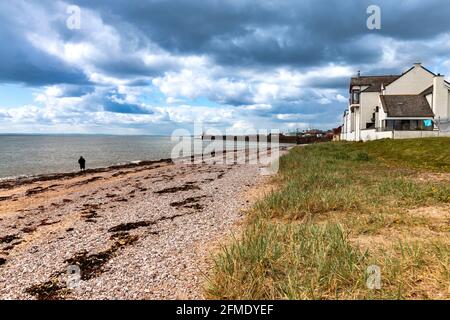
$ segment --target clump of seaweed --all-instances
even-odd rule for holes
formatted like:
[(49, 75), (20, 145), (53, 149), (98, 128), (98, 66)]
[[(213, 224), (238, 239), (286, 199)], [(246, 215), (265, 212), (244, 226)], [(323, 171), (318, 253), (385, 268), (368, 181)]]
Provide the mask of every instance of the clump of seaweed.
[(26, 289), (25, 293), (29, 294), (35, 297), (39, 300), (63, 300), (65, 295), (69, 294), (70, 292), (65, 285), (63, 285), (59, 282), (57, 278), (55, 278), (40, 284), (34, 285)]
[(0, 243), (9, 243), (15, 240), (21, 239), (16, 235), (5, 235), (7, 236), (0, 237)]
[(146, 227), (151, 225), (155, 223), (151, 221), (137, 221), (139, 222), (123, 223), (109, 229), (108, 232), (121, 232), (128, 231), (142, 227)]
[(80, 268), (81, 272), (81, 280), (88, 280), (93, 278), (104, 272), (103, 267), (116, 253), (121, 248), (132, 244), (138, 240), (138, 236), (132, 236), (127, 234), (123, 234), (123, 235), (117, 238), (115, 242), (111, 247), (104, 251), (98, 252), (100, 253), (90, 254), (86, 251), (82, 251), (77, 253), (71, 258), (64, 261), (70, 265), (76, 265)]
[(200, 188), (192, 183), (185, 183), (184, 185), (176, 187), (172, 187), (163, 189), (158, 191), (155, 191), (156, 194), (173, 193), (181, 191), (198, 190), (200, 190)]

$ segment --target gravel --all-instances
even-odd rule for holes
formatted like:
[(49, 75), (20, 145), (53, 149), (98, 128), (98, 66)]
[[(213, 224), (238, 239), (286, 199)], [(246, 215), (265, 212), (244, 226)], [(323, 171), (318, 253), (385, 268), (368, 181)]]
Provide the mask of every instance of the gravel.
[[(210, 267), (210, 258), (216, 244), (238, 230), (237, 225), (242, 219), (242, 209), (248, 207), (244, 192), (266, 179), (260, 173), (262, 165), (252, 164), (225, 165), (176, 163), (157, 168), (153, 164), (146, 167), (115, 170), (103, 173), (88, 174), (84, 177), (59, 181), (37, 182), (3, 192), (0, 196), (12, 197), (1, 202), (0, 217), (0, 239), (12, 240), (0, 244), (0, 299), (202, 299), (205, 276)], [(89, 279), (69, 281), (67, 270), (69, 262), (81, 268), (81, 276), (89, 267)], [(31, 195), (27, 190), (45, 190)]]

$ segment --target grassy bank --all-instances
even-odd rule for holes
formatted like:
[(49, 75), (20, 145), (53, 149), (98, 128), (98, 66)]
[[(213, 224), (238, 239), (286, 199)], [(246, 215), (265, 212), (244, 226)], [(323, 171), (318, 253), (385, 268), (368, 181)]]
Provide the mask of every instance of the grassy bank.
[[(271, 182), (277, 190), (258, 202), (248, 214), (248, 219), (241, 235), (233, 240), (216, 255), (214, 270), (206, 285), (207, 297), (221, 299), (364, 299), (449, 298), (450, 270), (449, 266), (450, 246), (450, 138), (413, 140), (387, 140), (364, 143), (328, 143), (295, 148), (280, 160), (280, 172)], [(369, 279), (368, 268), (371, 264), (379, 267), (381, 272), (381, 289), (369, 289), (367, 285)]]

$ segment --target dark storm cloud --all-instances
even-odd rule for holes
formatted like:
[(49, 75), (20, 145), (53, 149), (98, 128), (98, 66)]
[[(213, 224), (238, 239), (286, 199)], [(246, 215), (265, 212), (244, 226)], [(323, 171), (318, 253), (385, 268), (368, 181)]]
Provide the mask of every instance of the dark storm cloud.
[(151, 68), (146, 67), (143, 61), (136, 57), (122, 57), (111, 60), (105, 60), (97, 62), (95, 65), (96, 68), (103, 73), (110, 76), (121, 77), (147, 76), (151, 77), (155, 76), (162, 75), (164, 71), (164, 68), (159, 69)]
[(6, 26), (2, 26), (0, 30), (1, 47), (0, 52), (0, 82), (18, 82), (33, 86), (64, 83), (81, 84), (86, 84), (88, 81), (85, 75), (81, 70), (69, 65), (62, 60), (36, 49), (18, 34)]
[(382, 12), (382, 28), (376, 34), (407, 40), (434, 37), (443, 32), (448, 32), (450, 27), (450, 9), (442, 0), (426, 1), (315, 1), (311, 0), (297, 1), (214, 1), (196, 1), (186, 0), (164, 1), (151, 1), (133, 0), (128, 2), (118, 1), (77, 1), (82, 5), (97, 9), (105, 20), (112, 24), (125, 21), (146, 34), (163, 48), (171, 52), (191, 54), (207, 54), (215, 58), (218, 63), (247, 66), (252, 65), (290, 65), (294, 67), (309, 67), (332, 62), (346, 64), (371, 63), (381, 56), (380, 50), (363, 41), (363, 37), (372, 33), (366, 27), (367, 7), (373, 4), (380, 5)]
[(113, 90), (113, 91), (100, 98), (103, 101), (100, 101), (100, 105), (102, 105), (104, 110), (109, 112), (131, 114), (153, 114), (154, 112), (135, 103), (130, 103), (125, 101), (126, 96), (117, 92)]
[[(219, 64), (246, 67), (288, 66), (301, 69), (332, 63), (347, 65), (354, 65), (376, 62), (382, 54), (380, 47), (364, 41), (364, 37), (372, 33), (366, 27), (366, 7), (371, 4), (378, 4), (382, 10), (382, 29), (375, 34), (407, 40), (434, 37), (450, 29), (450, 7), (442, 1), (315, 1), (311, 0), (297, 1), (246, 1), (242, 0), (226, 1), (159, 0), (101, 1), (78, 0), (73, 3), (92, 10), (100, 15), (104, 22), (114, 27), (121, 37), (124, 54), (100, 61), (94, 61), (94, 67), (105, 74), (115, 76), (157, 76), (176, 66), (168, 65), (148, 67), (137, 55), (124, 53), (147, 48), (150, 42), (176, 55), (192, 54), (210, 56)], [(0, 50), (1, 66), (0, 81), (19, 81), (34, 85), (57, 83), (78, 83), (86, 81), (84, 74), (79, 70), (60, 61), (57, 57), (48, 55), (33, 48), (23, 36), (24, 30), (17, 27), (13, 17), (4, 17), (0, 34), (2, 43), (8, 43)], [(81, 41), (87, 37), (86, 32), (73, 32), (66, 28), (64, 20), (56, 19), (49, 22), (62, 40)], [(64, 6), (56, 7), (50, 2), (44, 2), (48, 10), (61, 10)], [(33, 12), (24, 12), (25, 17)]]
[(365, 46), (349, 46), (349, 42), (366, 33), (365, 21), (366, 17), (364, 4), (360, 2), (351, 3), (344, 1), (335, 2), (305, 1), (192, 1), (178, 0), (176, 1), (130, 1), (126, 2), (112, 1), (103, 2), (77, 1), (80, 5), (94, 8), (100, 12), (103, 19), (112, 25), (126, 21), (138, 30), (142, 31), (153, 41), (168, 51), (180, 54), (207, 54), (215, 58), (218, 63), (247, 66), (252, 65), (290, 65), (304, 67), (331, 62), (344, 63), (349, 60), (353, 62), (374, 60), (381, 53)]
[(33, 86), (67, 83), (84, 84), (88, 82), (84, 73), (79, 69), (66, 63), (60, 59), (35, 48), (26, 37), (27, 33), (33, 31), (31, 28), (32, 24), (27, 21), (32, 21), (34, 12), (25, 6), (12, 7), (6, 2), (0, 3), (0, 82), (18, 82)]
[(308, 84), (309, 86), (314, 88), (329, 89), (345, 89), (349, 86), (349, 81), (348, 77), (336, 77), (334, 78), (316, 78), (311, 80)]

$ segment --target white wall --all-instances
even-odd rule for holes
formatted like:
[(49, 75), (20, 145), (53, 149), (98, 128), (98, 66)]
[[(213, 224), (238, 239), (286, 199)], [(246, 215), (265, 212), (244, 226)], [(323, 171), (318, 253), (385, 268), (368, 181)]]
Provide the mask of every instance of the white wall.
[(386, 120), (387, 116), (387, 114), (384, 110), (381, 104), (381, 100), (379, 98), (379, 104), (380, 106), (378, 116), (378, 123), (377, 127), (380, 128), (382, 128), (383, 124), (383, 121)]
[(406, 139), (417, 138), (438, 137), (450, 137), (450, 132), (429, 131), (394, 131), (393, 134), (393, 138), (396, 139)]
[(444, 82), (444, 76), (436, 76), (433, 80), (433, 99), (432, 108), (436, 118), (448, 118), (448, 111), (449, 91), (447, 87)]
[(448, 105), (447, 103), (448, 109), (447, 110), (448, 118), (450, 118), (450, 93), (449, 91), (448, 98)]
[(360, 124), (360, 128), (362, 129), (366, 129), (366, 123), (371, 122), (372, 115), (375, 111), (375, 107), (377, 106), (381, 106), (379, 97), (380, 93), (376, 92), (363, 92), (360, 97), (361, 119)]
[(360, 108), (355, 108), (355, 113), (354, 111), (355, 119), (355, 139), (358, 140), (360, 139), (361, 122), (361, 115)]
[(426, 96), (426, 98), (430, 106), (434, 105), (433, 104), (433, 94), (430, 94)]
[(431, 86), (433, 82), (434, 75), (427, 71), (423, 68), (417, 65), (415, 65), (413, 69), (401, 77), (385, 87), (386, 91), (385, 92), (386, 95), (407, 94), (418, 94), (422, 92)]
[(426, 131), (388, 131), (378, 132), (375, 130), (372, 129), (368, 130), (361, 130), (361, 140), (365, 142), (365, 141), (369, 141), (383, 139), (409, 139), (417, 138), (440, 137), (450, 137), (450, 132)]
[(381, 139), (389, 138), (389, 139), (393, 137), (393, 135), (392, 131), (388, 131), (378, 132), (374, 129), (370, 129), (368, 130), (361, 130), (361, 140), (365, 142), (365, 141), (369, 141)]

